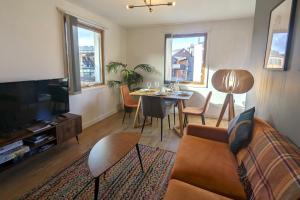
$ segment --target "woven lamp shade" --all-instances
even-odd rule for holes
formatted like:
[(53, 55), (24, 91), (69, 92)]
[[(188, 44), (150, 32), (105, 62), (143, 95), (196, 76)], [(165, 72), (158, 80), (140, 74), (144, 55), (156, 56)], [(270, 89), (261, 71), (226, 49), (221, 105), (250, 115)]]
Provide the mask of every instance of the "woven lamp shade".
[(254, 79), (252, 75), (249, 71), (240, 69), (221, 69), (214, 73), (213, 77), (212, 78), (212, 83), (215, 89), (221, 92), (228, 93), (240, 94), (248, 92), (253, 86), (254, 84)]
[(235, 116), (234, 103), (233, 94), (240, 94), (248, 92), (253, 86), (254, 84), (254, 79), (251, 73), (246, 70), (238, 69), (221, 69), (214, 73), (213, 77), (212, 78), (212, 83), (215, 89), (221, 92), (226, 93), (227, 93), (224, 103), (221, 110), (219, 118), (216, 125), (218, 127), (220, 124), (223, 118), (225, 112), (228, 106), (228, 121), (232, 120)]

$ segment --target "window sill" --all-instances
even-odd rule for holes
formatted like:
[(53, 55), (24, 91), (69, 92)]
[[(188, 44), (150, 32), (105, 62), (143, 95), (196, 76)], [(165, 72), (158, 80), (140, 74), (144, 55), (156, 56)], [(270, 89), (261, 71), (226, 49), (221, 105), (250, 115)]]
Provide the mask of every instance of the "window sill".
[(86, 86), (82, 86), (82, 90), (85, 91), (97, 89), (105, 88), (108, 86), (104, 84), (92, 84), (94, 85)]
[[(208, 88), (208, 85), (206, 84), (202, 84), (195, 82), (179, 82), (179, 86), (187, 87), (200, 88)], [(174, 82), (173, 82), (174, 84), (176, 83)]]
[(179, 83), (179, 86), (193, 87), (198, 88), (206, 88), (209, 86), (206, 85), (194, 83)]

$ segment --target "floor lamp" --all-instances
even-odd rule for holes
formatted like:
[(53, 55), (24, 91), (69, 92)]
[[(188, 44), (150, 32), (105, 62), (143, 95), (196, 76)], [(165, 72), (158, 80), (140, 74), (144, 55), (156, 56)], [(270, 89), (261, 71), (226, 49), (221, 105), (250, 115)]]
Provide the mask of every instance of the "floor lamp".
[(242, 94), (247, 92), (252, 88), (254, 83), (254, 79), (251, 73), (246, 70), (236, 69), (221, 69), (214, 73), (213, 77), (212, 78), (212, 83), (215, 89), (221, 92), (226, 93), (227, 93), (224, 103), (222, 107), (220, 115), (216, 125), (218, 128), (223, 118), (225, 112), (228, 106), (228, 119), (229, 121), (235, 117), (234, 102), (233, 94)]

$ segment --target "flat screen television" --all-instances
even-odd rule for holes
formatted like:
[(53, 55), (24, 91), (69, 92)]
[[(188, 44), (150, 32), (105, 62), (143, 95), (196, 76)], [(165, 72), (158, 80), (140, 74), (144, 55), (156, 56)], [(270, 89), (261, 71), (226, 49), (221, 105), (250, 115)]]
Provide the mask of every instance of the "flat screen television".
[(22, 129), (27, 128), (40, 121), (50, 121), (59, 115), (69, 112), (69, 103), (68, 80), (64, 78), (65, 79), (56, 79), (46, 80), (0, 83), (0, 136)]

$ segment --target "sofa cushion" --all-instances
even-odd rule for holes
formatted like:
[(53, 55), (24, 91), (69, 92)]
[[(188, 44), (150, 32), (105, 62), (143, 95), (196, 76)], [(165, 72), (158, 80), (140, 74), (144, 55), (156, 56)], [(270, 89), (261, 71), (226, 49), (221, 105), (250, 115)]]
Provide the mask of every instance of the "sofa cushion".
[(171, 179), (169, 182), (168, 188), (164, 198), (164, 200), (181, 200), (185, 199), (192, 200), (200, 200), (198, 199), (205, 200), (229, 200), (229, 199), (223, 196), (208, 191), (181, 181), (175, 179)]
[(237, 154), (239, 150), (243, 147), (247, 146), (250, 143), (251, 139), (252, 128), (253, 124), (251, 120), (247, 120), (238, 123), (231, 132), (230, 136), (229, 137), (229, 146), (232, 153)]
[(245, 186), (249, 199), (300, 199), (300, 150), (291, 142), (285, 137), (273, 130), (261, 130), (260, 135), (256, 132), (251, 142), (245, 150), (241, 163), (240, 171), (241, 179), (245, 184)]
[(171, 178), (180, 180), (193, 185), (230, 198), (239, 199), (245, 199), (246, 197), (244, 190), (237, 173), (237, 163), (234, 156), (229, 149), (228, 144), (200, 138), (188, 135), (184, 135), (177, 153), (175, 162)]
[(253, 120), (255, 111), (255, 107), (252, 108), (247, 110), (241, 113), (234, 118), (229, 122), (228, 129), (228, 135), (230, 135), (232, 130), (233, 130), (233, 129), (239, 122), (249, 120)]
[(231, 151), (235, 154), (243, 147), (244, 147), (250, 143), (252, 134), (253, 122), (255, 107), (245, 111), (237, 116), (232, 120), (230, 122), (228, 128), (229, 140), (229, 144)]

